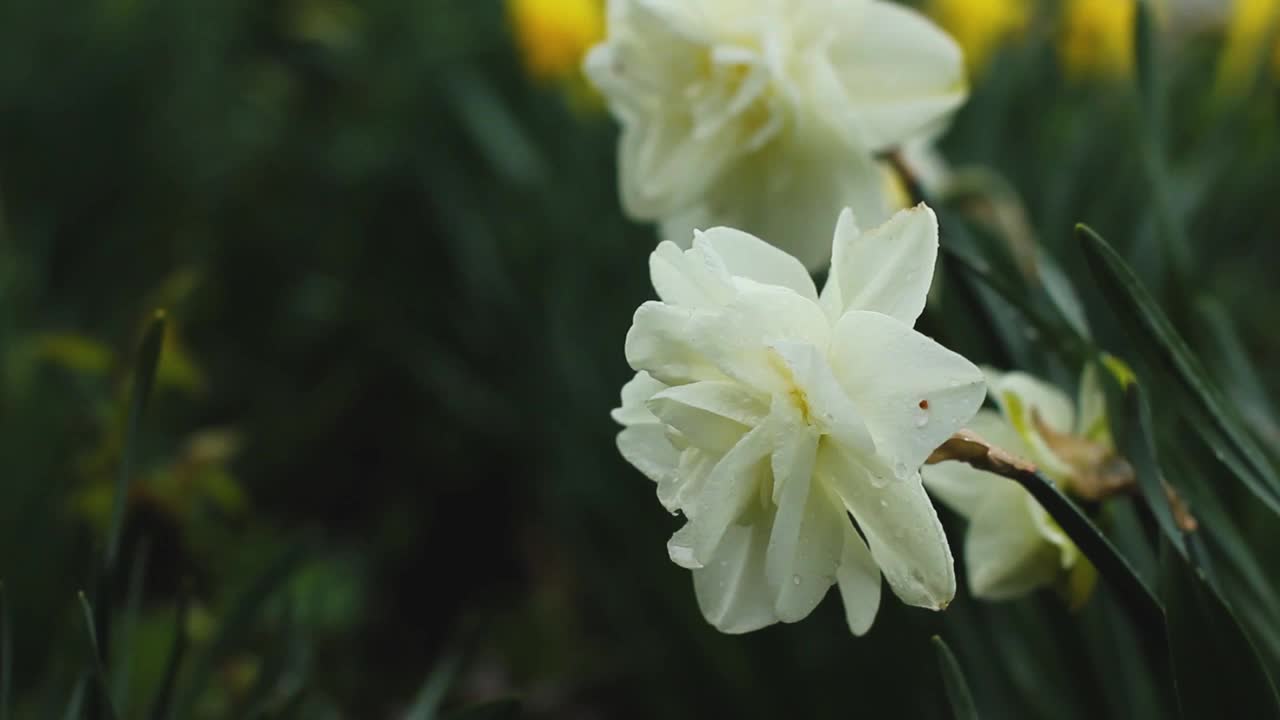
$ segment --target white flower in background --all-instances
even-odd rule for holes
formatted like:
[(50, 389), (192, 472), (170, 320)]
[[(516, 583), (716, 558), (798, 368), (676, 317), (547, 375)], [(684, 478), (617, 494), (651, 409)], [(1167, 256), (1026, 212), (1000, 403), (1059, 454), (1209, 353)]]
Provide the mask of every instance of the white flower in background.
[(623, 207), (633, 218), (662, 222), (663, 236), (686, 246), (694, 228), (725, 224), (759, 235), (794, 254), (810, 269), (824, 265), (834, 217), (848, 205), (865, 224), (876, 225), (893, 211), (884, 168), (873, 156), (942, 127), (967, 95), (961, 51), (951, 38), (916, 11), (881, 0), (610, 0), (605, 41), (589, 52), (584, 68), (621, 123), (620, 184)]
[[(924, 467), (921, 474), (930, 493), (970, 521), (963, 552), (972, 594), (993, 601), (1013, 598), (1041, 587), (1069, 582), (1085, 586), (1063, 585), (1078, 602), (1089, 592), (1094, 572), (1071, 540), (1023, 487), (1008, 479), (975, 469), (960, 462), (950, 461)], [(1108, 461), (1114, 457), (1105, 411), (1105, 401), (1091, 366), (1085, 373), (1080, 387), (1079, 412), (1065, 392), (1023, 373), (987, 372), (990, 393), (1000, 410), (980, 410), (967, 427), (993, 445), (1030, 460), (1063, 490), (1069, 490), (1089, 473), (1106, 472)]]
[(672, 560), (693, 571), (697, 599), (708, 621), (724, 632), (739, 633), (806, 617), (834, 584), (839, 585), (851, 631), (867, 632), (879, 607), (881, 572), (904, 603), (934, 609), (944, 609), (956, 591), (953, 560), (941, 525), (920, 480), (919, 468), (931, 452), (973, 416), (986, 392), (979, 369), (911, 328), (924, 306), (937, 252), (937, 223), (932, 210), (922, 206), (899, 213), (878, 229), (861, 234), (847, 209), (835, 228), (831, 274), (820, 297), (801, 262), (745, 232), (719, 227), (697, 234), (689, 251), (663, 241), (651, 256), (649, 271), (660, 300), (641, 305), (626, 339), (626, 357), (638, 375), (624, 387), (615, 419), (626, 427), (617, 437), (621, 455), (654, 481), (663, 506), (688, 518), (668, 544)]

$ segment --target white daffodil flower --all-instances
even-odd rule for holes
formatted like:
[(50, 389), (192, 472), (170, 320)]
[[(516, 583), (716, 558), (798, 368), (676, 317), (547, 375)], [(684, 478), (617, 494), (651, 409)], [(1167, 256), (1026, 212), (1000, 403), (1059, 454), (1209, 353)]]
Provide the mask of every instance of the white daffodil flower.
[(632, 218), (661, 222), (663, 236), (686, 247), (694, 229), (718, 224), (741, 228), (780, 245), (813, 270), (825, 263), (833, 219), (847, 205), (868, 225), (878, 224), (895, 209), (877, 155), (942, 127), (967, 95), (961, 51), (949, 36), (916, 11), (882, 0), (609, 0), (606, 39), (589, 52), (584, 69), (622, 125), (619, 165), (622, 204)]
[(625, 343), (626, 358), (638, 374), (623, 388), (618, 445), (623, 457), (654, 481), (663, 506), (688, 518), (668, 543), (671, 560), (693, 571), (697, 599), (708, 621), (723, 632), (740, 633), (807, 616), (835, 583), (840, 588), (850, 629), (859, 636), (869, 629), (879, 606), (881, 573), (904, 603), (934, 609), (944, 609), (955, 593), (955, 574), (948, 542), (918, 472), (928, 455), (972, 417), (986, 393), (981, 372), (973, 364), (911, 328), (924, 307), (937, 253), (937, 221), (924, 205), (899, 213), (878, 229), (862, 234), (846, 209), (835, 227), (831, 273), (821, 296), (799, 260), (743, 231), (719, 227), (696, 234), (689, 251), (663, 241), (650, 258), (651, 279), (661, 301), (645, 302), (637, 311)]
[[(960, 462), (950, 461), (924, 467), (922, 475), (930, 493), (970, 521), (963, 552), (972, 595), (991, 600), (1011, 599), (1070, 577), (1074, 570), (1088, 570), (1086, 561), (1072, 541), (1025, 489), (1011, 480), (975, 469)], [(967, 427), (988, 442), (1029, 460), (1065, 491), (1085, 473), (1098, 471), (1110, 455), (1111, 441), (1105, 415), (1105, 399), (1091, 366), (1081, 381), (1078, 413), (1070, 397), (1056, 388), (1023, 373), (987, 371), (989, 390), (999, 410), (980, 410)], [(1089, 587), (1068, 587), (1074, 594), (1088, 592)], [(1091, 570), (1083, 575), (1091, 585)]]

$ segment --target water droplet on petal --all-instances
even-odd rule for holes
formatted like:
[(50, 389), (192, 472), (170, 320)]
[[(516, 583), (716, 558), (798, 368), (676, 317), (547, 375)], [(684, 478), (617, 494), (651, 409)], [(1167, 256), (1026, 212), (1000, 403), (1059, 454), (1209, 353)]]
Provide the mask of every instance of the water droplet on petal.
[(880, 505), (884, 508), (888, 508), (889, 504), (888, 500), (882, 498), (880, 501)]
[(801, 577), (797, 574), (798, 575), (793, 575), (793, 584), (797, 586), (801, 584)]
[(917, 428), (922, 428), (927, 425), (929, 421), (929, 417), (927, 413), (918, 414), (914, 421)]

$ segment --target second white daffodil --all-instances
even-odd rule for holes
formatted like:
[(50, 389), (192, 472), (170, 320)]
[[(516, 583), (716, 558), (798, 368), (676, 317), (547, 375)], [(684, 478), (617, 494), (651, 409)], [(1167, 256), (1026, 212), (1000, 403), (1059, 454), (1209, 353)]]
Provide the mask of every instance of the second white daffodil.
[(687, 247), (692, 229), (726, 224), (758, 235), (796, 255), (810, 270), (825, 265), (833, 223), (841, 208), (851, 206), (864, 223), (879, 224), (894, 207), (884, 168), (873, 156), (939, 129), (967, 95), (961, 51), (952, 39), (917, 11), (882, 0), (610, 0), (605, 41), (590, 52), (584, 67), (622, 125), (619, 155), (621, 199), (625, 210), (634, 218), (662, 223), (664, 237)]
[[(950, 461), (924, 467), (923, 478), (930, 493), (970, 521), (963, 550), (971, 593), (989, 600), (1013, 599), (1041, 587), (1055, 586), (1064, 591), (1073, 606), (1083, 601), (1090, 592), (1096, 574), (1076, 546), (1026, 489), (1010, 480), (975, 469), (961, 462)], [(1123, 483), (1132, 479), (1128, 465), (1115, 456), (1105, 413), (1105, 399), (1092, 366), (1082, 377), (1078, 409), (1066, 393), (1024, 373), (987, 371), (989, 390), (999, 410), (980, 410), (968, 427), (990, 444), (1030, 460), (1063, 491), (1087, 496), (1114, 484), (1113, 475)]]
[(868, 630), (879, 607), (881, 573), (904, 603), (934, 609), (944, 608), (956, 592), (952, 554), (918, 471), (931, 452), (972, 417), (986, 394), (982, 374), (973, 364), (911, 328), (924, 307), (937, 253), (938, 227), (932, 210), (922, 206), (897, 214), (882, 226), (862, 234), (847, 209), (836, 224), (830, 277), (820, 296), (801, 262), (745, 232), (721, 227), (697, 234), (689, 251), (664, 241), (650, 257), (651, 278), (660, 300), (643, 303), (625, 340), (626, 358), (638, 375), (623, 388), (618, 445), (624, 457), (655, 482), (663, 506), (688, 518), (667, 547), (674, 562), (693, 571), (696, 597), (708, 621), (724, 632), (748, 632), (779, 621), (794, 622), (808, 615), (834, 584), (840, 588), (850, 629), (858, 635)]

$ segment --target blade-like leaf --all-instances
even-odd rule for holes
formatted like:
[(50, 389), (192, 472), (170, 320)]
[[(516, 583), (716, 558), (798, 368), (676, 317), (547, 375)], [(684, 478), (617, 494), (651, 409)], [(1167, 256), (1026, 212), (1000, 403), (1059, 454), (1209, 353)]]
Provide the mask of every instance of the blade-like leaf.
[(967, 274), (993, 291), (1019, 312), (1030, 326), (1042, 337), (1057, 339), (1053, 347), (1064, 352), (1074, 365), (1093, 353), (1090, 342), (1074, 329), (1069, 321), (1058, 321), (1049, 317), (1031, 302), (1008, 280), (998, 276), (984, 262), (958, 250), (945, 246), (941, 249), (945, 257)]
[(1123, 389), (1108, 373), (1104, 373), (1110, 423), (1117, 450), (1132, 466), (1143, 498), (1164, 535), (1180, 554), (1185, 554), (1182, 531), (1176, 522), (1165, 487), (1166, 479), (1157, 459), (1156, 448), (1152, 435), (1151, 409), (1136, 382)]
[(189, 592), (184, 589), (179, 593), (175, 616), (174, 637), (166, 663), (163, 678), (152, 702), (150, 716), (151, 720), (164, 720), (168, 718), (178, 675), (187, 649), (188, 641), (186, 632), (187, 620), (187, 612), (189, 608)]
[(456, 652), (441, 659), (420, 688), (410, 709), (404, 716), (405, 720), (433, 720), (438, 717), (439, 709), (461, 666), (461, 652)]
[[(1162, 592), (1168, 611), (1169, 643), (1183, 716), (1187, 720), (1225, 717), (1280, 717), (1280, 697), (1253, 644), (1244, 632), (1231, 609), (1223, 603), (1198, 571), (1166, 544), (1162, 554)], [(1188, 550), (1193, 559), (1196, 552), (1196, 539), (1188, 538)]]
[(298, 544), (287, 549), (265, 568), (233, 605), (218, 627), (212, 642), (193, 661), (192, 672), (175, 705), (176, 717), (185, 718), (190, 716), (191, 710), (213, 674), (216, 664), (239, 645), (252, 629), (252, 625), (265, 601), (288, 580), (306, 555), (306, 545)]
[(107, 548), (104, 566), (108, 574), (114, 569), (117, 559), (127, 500), (140, 421), (153, 387), (161, 349), (166, 321), (164, 310), (157, 310), (145, 333), (137, 356), (122, 445), (122, 454), (107, 539)]
[(88, 673), (83, 673), (78, 676), (74, 685), (71, 691), (68, 695), (68, 701), (63, 716), (64, 720), (80, 720), (82, 715), (84, 695), (88, 682)]
[(113, 720), (118, 717), (110, 693), (110, 689), (98, 639), (98, 635), (94, 619), (94, 612), (85, 594), (82, 590), (78, 595), (78, 599), (81, 606), (92, 655), (92, 667), (99, 693), (100, 706), (108, 719)]
[(1017, 481), (1029, 491), (1091, 562), (1125, 608), (1146, 642), (1151, 645), (1163, 644), (1163, 610), (1159, 601), (1124, 557), (1104, 534), (1058, 489), (1054, 483), (1038, 473), (1018, 473)]
[[(1200, 362), (1121, 257), (1096, 232), (1080, 224), (1076, 232), (1095, 276), (1120, 316), (1139, 333), (1135, 345), (1153, 366), (1167, 369), (1184, 384), (1235, 451), (1224, 458), (1250, 490), (1276, 512), (1280, 512), (1280, 480), (1233, 408), (1209, 379)], [(1231, 463), (1229, 455), (1238, 453), (1244, 457), (1241, 463)]]
[(935, 635), (932, 640), (936, 650), (939, 665), (945, 688), (955, 720), (976, 720), (980, 717), (963, 672), (955, 656), (942, 638)]

